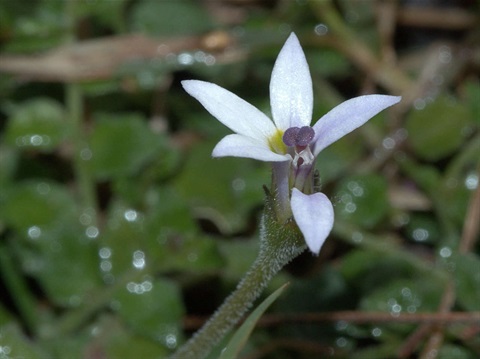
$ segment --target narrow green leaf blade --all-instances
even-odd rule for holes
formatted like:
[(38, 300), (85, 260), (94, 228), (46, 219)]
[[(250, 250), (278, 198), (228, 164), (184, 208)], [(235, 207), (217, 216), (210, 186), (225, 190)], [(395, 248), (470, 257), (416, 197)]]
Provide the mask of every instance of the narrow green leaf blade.
[(254, 328), (257, 322), (269, 306), (281, 295), (284, 290), (288, 287), (289, 283), (286, 283), (274, 292), (261, 303), (248, 317), (245, 321), (238, 329), (232, 337), (226, 347), (222, 351), (218, 359), (229, 359), (236, 358), (239, 353), (245, 344)]

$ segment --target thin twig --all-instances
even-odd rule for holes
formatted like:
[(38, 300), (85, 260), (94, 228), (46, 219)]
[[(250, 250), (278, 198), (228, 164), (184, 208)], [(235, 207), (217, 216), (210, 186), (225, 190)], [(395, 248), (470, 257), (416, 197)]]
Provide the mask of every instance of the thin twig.
[[(347, 322), (359, 324), (398, 323), (422, 323), (452, 325), (461, 323), (466, 324), (476, 324), (480, 323), (480, 312), (451, 312), (441, 313), (437, 312), (431, 313), (403, 313), (373, 312), (345, 311), (336, 311), (338, 312), (315, 313), (274, 314), (266, 314), (259, 320), (258, 327), (273, 327), (281, 325), (299, 323), (306, 323), (310, 324), (314, 323), (335, 322)], [(184, 330), (193, 330), (199, 328), (205, 321), (206, 317), (191, 316), (185, 319), (184, 326)]]

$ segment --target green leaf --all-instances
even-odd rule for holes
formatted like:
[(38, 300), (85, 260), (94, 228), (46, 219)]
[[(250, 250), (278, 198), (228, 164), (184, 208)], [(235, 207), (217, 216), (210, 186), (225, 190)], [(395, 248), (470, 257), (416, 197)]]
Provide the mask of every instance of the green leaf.
[(387, 185), (385, 178), (377, 175), (370, 174), (368, 175), (357, 175), (345, 179), (336, 187), (336, 197), (338, 201), (336, 204), (336, 214), (340, 217), (368, 228), (372, 228), (384, 218), (388, 212)]
[(274, 292), (268, 297), (250, 314), (242, 325), (237, 330), (232, 337), (227, 345), (223, 350), (220, 355), (219, 359), (231, 359), (236, 358), (245, 344), (252, 332), (257, 322), (263, 314), (274, 301), (282, 294), (284, 290), (288, 287), (289, 283), (286, 283), (281, 287)]
[(478, 355), (476, 355), (468, 350), (464, 347), (458, 345), (448, 344), (443, 344), (439, 350), (438, 355), (438, 359), (474, 359), (478, 357)]
[(38, 98), (24, 102), (17, 106), (13, 106), (9, 119), (5, 136), (6, 143), (12, 146), (24, 149), (36, 149), (47, 152), (51, 151), (59, 145), (67, 135), (68, 128), (63, 107), (58, 103), (50, 99), (42, 98)]
[(81, 232), (80, 225), (75, 228), (73, 226), (64, 231), (53, 233), (44, 233), (41, 237), (36, 240), (39, 245), (37, 254), (31, 253), (27, 261), (35, 261), (34, 274), (39, 280), (48, 297), (57, 304), (66, 307), (77, 307), (93, 293), (94, 289), (100, 287), (102, 283), (98, 268), (98, 258), (96, 244), (81, 235), (76, 234)]
[(116, 201), (110, 205), (107, 221), (103, 235), (99, 238), (100, 244), (100, 256), (102, 259), (100, 266), (105, 275), (121, 276), (122, 274), (131, 270), (134, 268), (141, 269), (152, 264), (150, 254), (145, 252), (145, 239), (147, 235), (144, 225), (144, 215), (143, 213)]
[(12, 18), (8, 32), (10, 34), (9, 39), (5, 44), (4, 50), (8, 52), (27, 52), (47, 50), (62, 44), (65, 39), (65, 31), (67, 26), (64, 20), (64, 4), (62, 1), (42, 0), (32, 1), (23, 6), (11, 1), (1, 1), (2, 6), (0, 12), (7, 10)]
[(103, 24), (111, 27), (118, 32), (122, 32), (124, 29), (124, 16), (125, 6), (129, 0), (116, 0), (114, 1), (83, 1), (76, 3), (76, 11), (84, 17), (95, 17)]
[(126, 287), (117, 292), (115, 296), (118, 306), (118, 312), (122, 318), (126, 321), (133, 331), (139, 334), (144, 335), (157, 341), (167, 348), (174, 348), (176, 344), (180, 341), (181, 329), (181, 322), (184, 312), (181, 294), (178, 287), (175, 283), (165, 279), (146, 279), (135, 282), (129, 282)]
[(202, 33), (211, 29), (213, 25), (209, 15), (201, 5), (197, 2), (187, 0), (177, 1), (142, 0), (137, 2), (131, 11), (132, 17), (132, 26), (134, 30), (146, 33), (152, 35), (176, 36)]
[(416, 274), (415, 269), (403, 259), (395, 255), (386, 256), (385, 254), (374, 251), (362, 249), (357, 249), (346, 254), (342, 260), (341, 269), (342, 274), (350, 285), (364, 293), (370, 294), (381, 286), (387, 285), (393, 281), (400, 280), (404, 278), (409, 278)]
[(413, 280), (402, 279), (393, 281), (378, 289), (372, 292), (363, 298), (361, 304), (361, 308), (365, 310), (388, 312), (393, 314), (408, 313), (414, 313), (420, 311), (432, 311), (437, 310), (444, 287), (439, 281), (431, 278), (418, 277)]
[(154, 263), (156, 270), (165, 271), (188, 271), (203, 272), (221, 268), (223, 261), (217, 248), (217, 241), (200, 234), (196, 223), (192, 217), (191, 210), (184, 199), (170, 186), (156, 187), (149, 197), (149, 210), (146, 216), (144, 225), (146, 229), (145, 251)]
[(329, 146), (324, 150), (321, 151), (316, 160), (316, 169), (319, 171), (321, 184), (339, 179), (340, 179), (350, 165), (359, 159), (362, 153), (362, 142), (358, 136), (351, 135), (348, 141), (338, 141)]
[(10, 147), (6, 146), (0, 145), (0, 187), (5, 191), (6, 187), (12, 180), (14, 175), (17, 168), (18, 159), (19, 155), (17, 151)]
[(447, 96), (440, 96), (434, 102), (427, 104), (425, 108), (411, 111), (406, 123), (406, 127), (409, 135), (408, 140), (410, 144), (417, 154), (424, 159), (434, 161), (441, 159), (451, 154), (458, 149), (460, 145), (464, 142), (466, 136), (469, 132), (468, 127), (471, 123), (471, 113), (467, 107)]
[(16, 324), (7, 324), (0, 326), (0, 358), (4, 359), (13, 358), (43, 359), (51, 358), (51, 355), (48, 355), (31, 340), (24, 335)]
[(75, 306), (80, 304), (86, 293), (100, 284), (100, 277), (98, 273), (98, 265), (96, 243), (92, 241), (92, 233), (84, 231), (96, 231), (95, 227), (85, 228), (79, 222), (79, 214), (73, 196), (62, 186), (48, 181), (28, 181), (11, 188), (0, 208), (0, 214), (7, 224), (16, 230), (16, 238), (21, 239), (15, 242), (19, 257), (25, 271), (38, 279), (43, 289), (55, 303), (64, 306)]
[(8, 192), (0, 204), (0, 215), (7, 224), (15, 228), (24, 238), (35, 239), (37, 235), (41, 234), (42, 230), (53, 230), (58, 229), (65, 225), (65, 222), (71, 223), (70, 219), (75, 218), (77, 211), (76, 204), (70, 193), (62, 186), (50, 181), (29, 181), (19, 183)]
[(477, 126), (480, 126), (480, 101), (478, 100), (480, 97), (480, 81), (477, 79), (470, 79), (472, 80), (467, 80), (464, 86), (466, 91), (467, 99), (473, 118), (476, 122)]
[(213, 222), (222, 233), (229, 234), (234, 233), (243, 229), (250, 213), (253, 208), (261, 203), (263, 194), (262, 187), (270, 178), (266, 167), (249, 159), (228, 158), (212, 159), (211, 152), (216, 144), (209, 141), (199, 144), (192, 150), (182, 171), (176, 179), (175, 188), (194, 208), (197, 217)]
[(97, 113), (95, 116), (95, 126), (90, 141), (90, 145), (92, 153), (92, 157), (89, 163), (94, 175), (102, 179), (108, 179), (114, 177), (120, 177), (134, 174), (149, 160), (151, 160), (155, 154), (161, 147), (161, 138), (153, 133), (147, 126), (145, 119), (141, 115), (135, 114), (117, 114)]
[[(133, 333), (132, 330), (121, 318), (110, 313), (106, 314), (104, 313), (97, 318), (90, 327), (80, 333), (68, 338), (70, 343), (63, 338), (58, 344), (56, 351), (58, 358), (76, 358), (74, 355), (78, 354), (77, 359), (86, 358), (95, 358), (99, 353), (106, 358), (166, 358), (169, 352), (164, 346), (159, 345), (158, 341)], [(93, 329), (95, 334), (92, 336), (91, 332)]]
[(457, 300), (462, 307), (469, 311), (476, 311), (480, 310), (480, 258), (474, 254), (466, 254), (464, 255), (460, 254), (452, 257), (452, 262), (455, 268), (455, 277)]
[(406, 232), (409, 237), (415, 242), (428, 244), (437, 243), (441, 237), (440, 230), (437, 222), (430, 216), (423, 214), (412, 213), (410, 219), (410, 220), (406, 226)]

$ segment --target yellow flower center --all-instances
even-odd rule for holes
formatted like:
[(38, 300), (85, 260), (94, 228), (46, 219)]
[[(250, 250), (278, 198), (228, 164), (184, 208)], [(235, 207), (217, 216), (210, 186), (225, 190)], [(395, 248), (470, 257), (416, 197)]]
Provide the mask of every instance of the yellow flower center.
[(268, 140), (269, 145), (271, 150), (276, 153), (281, 154), (286, 154), (287, 152), (287, 147), (283, 141), (283, 137), (284, 131), (279, 129), (277, 129), (275, 133)]

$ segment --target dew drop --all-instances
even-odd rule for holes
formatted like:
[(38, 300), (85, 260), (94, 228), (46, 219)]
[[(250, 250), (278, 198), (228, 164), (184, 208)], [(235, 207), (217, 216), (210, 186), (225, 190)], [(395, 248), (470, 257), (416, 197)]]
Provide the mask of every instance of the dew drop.
[(391, 308), (391, 312), (397, 314), (399, 314), (402, 310), (402, 306), (398, 304), (394, 304)]
[(467, 176), (465, 180), (465, 187), (469, 190), (475, 190), (478, 186), (479, 182), (479, 178), (477, 174), (476, 173), (472, 173), (468, 175)]
[(413, 104), (415, 109), (418, 110), (422, 110), (424, 109), (426, 105), (426, 101), (423, 99), (419, 98), (415, 100)]
[(92, 151), (88, 148), (83, 148), (80, 152), (80, 158), (85, 161), (88, 161), (92, 159), (93, 155)]
[(450, 47), (446, 46), (442, 46), (440, 49), (439, 56), (439, 61), (442, 63), (447, 64), (451, 62), (452, 58), (452, 53)]
[(335, 328), (340, 331), (345, 330), (347, 329), (349, 324), (348, 323), (347, 321), (340, 321), (335, 323)]
[(165, 342), (166, 346), (170, 349), (172, 349), (176, 348), (178, 343), (176, 335), (172, 334), (169, 334), (165, 336)]
[(425, 229), (421, 228), (417, 228), (413, 231), (412, 235), (414, 240), (418, 242), (422, 242), (426, 241), (429, 237), (430, 236), (429, 232)]
[(97, 227), (93, 226), (89, 226), (85, 231), (86, 236), (91, 239), (97, 238), (99, 234), (99, 229)]
[(440, 249), (439, 253), (442, 258), (447, 258), (451, 256), (452, 254), (452, 250), (448, 247), (444, 247)]
[(363, 241), (363, 237), (362, 233), (358, 232), (353, 232), (352, 234), (352, 238), (353, 242), (357, 243), (357, 244), (362, 242)]
[(233, 190), (239, 192), (244, 191), (246, 187), (246, 183), (244, 179), (240, 178), (235, 178), (232, 182), (232, 186)]
[(41, 229), (37, 226), (33, 226), (29, 228), (28, 228), (27, 232), (29, 238), (34, 240), (39, 239), (42, 233)]
[(108, 260), (102, 260), (100, 263), (100, 269), (104, 272), (110, 272), (112, 268), (112, 263)]
[(79, 216), (79, 222), (83, 225), (85, 226), (91, 224), (92, 222), (92, 217), (89, 215), (85, 213), (84, 213)]
[(11, 352), (11, 348), (9, 346), (5, 345), (6, 346), (0, 346), (0, 354), (3, 358), (3, 355), (6, 355), (8, 357)]
[(124, 216), (124, 217), (128, 222), (132, 222), (136, 221), (138, 217), (138, 213), (134, 210), (130, 210), (132, 209), (125, 211)]
[(356, 204), (355, 204), (352, 202), (345, 204), (345, 211), (348, 213), (353, 213), (355, 212), (357, 208)]
[(194, 57), (189, 53), (182, 53), (177, 56), (177, 60), (179, 64), (184, 65), (186, 66), (191, 65), (194, 63)]
[(107, 259), (111, 257), (112, 252), (110, 248), (108, 247), (101, 247), (99, 251), (99, 256), (103, 259)]
[(43, 144), (43, 140), (42, 136), (35, 134), (30, 137), (30, 144), (34, 146), (39, 146)]
[(321, 24), (317, 24), (314, 29), (315, 34), (319, 36), (323, 36), (327, 34), (328, 32), (328, 28), (325, 24), (319, 23)]
[(336, 340), (336, 345), (340, 348), (342, 348), (346, 346), (347, 344), (347, 340), (343, 337), (341, 337)]
[(395, 140), (394, 139), (390, 137), (386, 137), (382, 142), (382, 145), (385, 149), (390, 150), (394, 148), (396, 144)]
[(404, 298), (411, 298), (412, 296), (412, 292), (410, 288), (406, 287), (403, 287), (405, 288), (402, 288), (401, 293)]
[(138, 269), (142, 269), (144, 268), (146, 263), (145, 258), (145, 253), (142, 251), (138, 250), (133, 253), (133, 259), (132, 263), (135, 268)]
[(415, 313), (417, 310), (417, 306), (413, 305), (409, 305), (407, 308), (407, 312), (410, 313)]
[(150, 291), (152, 290), (153, 286), (152, 282), (148, 281), (145, 281), (141, 283), (129, 282), (126, 286), (127, 290), (131, 293), (140, 295)]

